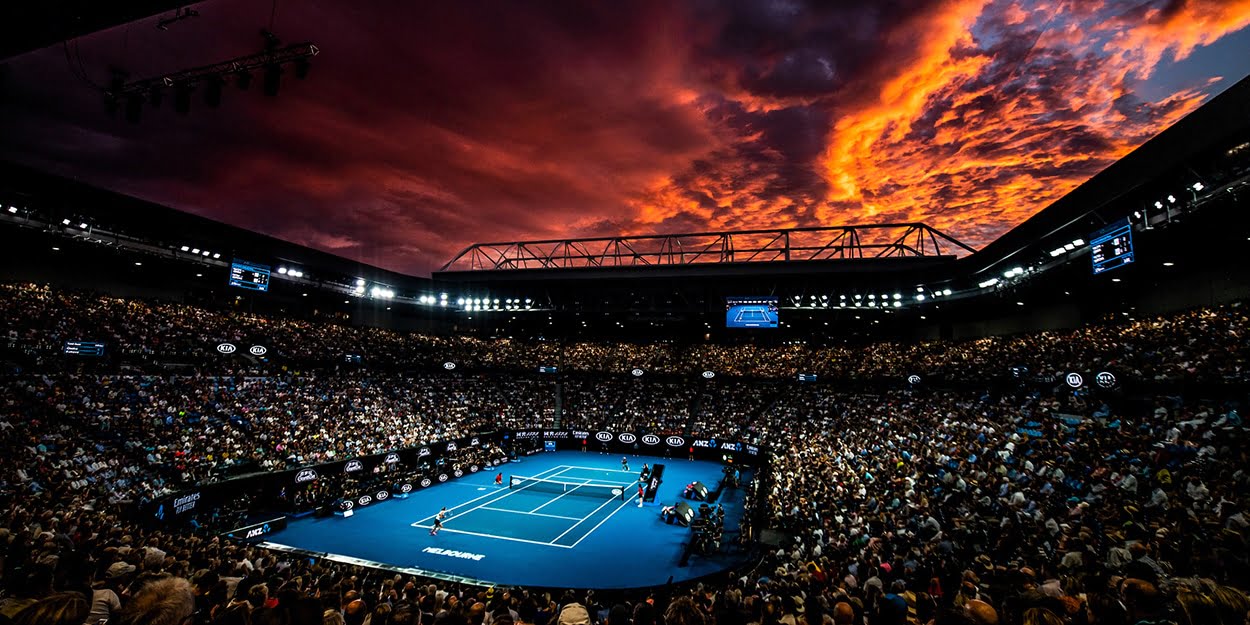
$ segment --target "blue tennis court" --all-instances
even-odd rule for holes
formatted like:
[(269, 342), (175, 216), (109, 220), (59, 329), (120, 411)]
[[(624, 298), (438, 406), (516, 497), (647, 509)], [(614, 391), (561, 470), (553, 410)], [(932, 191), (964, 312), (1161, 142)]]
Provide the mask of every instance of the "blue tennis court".
[[(379, 566), (427, 576), (450, 576), (493, 584), (583, 588), (623, 588), (651, 586), (713, 574), (745, 562), (747, 554), (733, 550), (711, 556), (694, 556), (686, 567), (677, 566), (692, 530), (660, 521), (660, 506), (674, 504), (687, 483), (700, 481), (712, 488), (722, 477), (720, 463), (639, 456), (630, 458), (630, 472), (620, 471), (620, 456), (565, 451), (542, 453), (434, 486), (355, 510), (352, 517), (294, 518), (285, 529), (266, 537), (264, 545), (279, 550), (294, 550), (341, 562)], [(636, 495), (637, 473), (643, 463), (665, 463), (665, 475), (654, 502), (639, 508)], [(724, 507), (726, 537), (736, 537), (742, 512), (743, 490), (725, 489), (719, 501)], [(442, 507), (448, 508), (439, 534), (430, 536), (431, 523)], [(497, 472), (503, 472), (503, 486), (493, 484)]]
[[(448, 509), (442, 531), (571, 549), (629, 503), (636, 503), (637, 472), (578, 466), (559, 465), (533, 476), (511, 476), (508, 489), (495, 491)], [(434, 515), (412, 524), (415, 528), (431, 529)]]

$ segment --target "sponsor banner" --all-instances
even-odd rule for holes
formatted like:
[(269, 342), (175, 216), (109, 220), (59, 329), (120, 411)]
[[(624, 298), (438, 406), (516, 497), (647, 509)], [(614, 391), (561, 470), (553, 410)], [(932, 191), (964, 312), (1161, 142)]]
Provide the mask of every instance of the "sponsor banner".
[(464, 473), (460, 468), (456, 468), (453, 472), (454, 477), (458, 478), (463, 477)]
[(378, 490), (374, 495), (375, 501), (384, 501), (390, 497), (390, 492), (387, 490)]
[(519, 439), (535, 439), (541, 437), (542, 431), (528, 430), (526, 431), (518, 431), (513, 434), (514, 438)]
[(454, 442), (448, 442), (446, 446), (446, 452), (453, 452), (458, 450), (458, 445)]
[(390, 453), (385, 457), (384, 462), (386, 464), (392, 464), (399, 463), (400, 459), (399, 454), (395, 453)]
[(364, 468), (364, 464), (359, 460), (349, 460), (344, 466), (344, 471), (345, 473), (362, 471)]
[(479, 561), (486, 557), (485, 555), (466, 552), (435, 547), (426, 547), (421, 551), (428, 553), (455, 558)]
[(479, 465), (473, 464), (475, 465), (471, 465), (469, 469), (471, 473), (475, 473), (479, 471), (480, 469)]
[(418, 458), (429, 456), (431, 455), (431, 451), (429, 447), (422, 446), (424, 447), (419, 448), (418, 453)]
[(686, 441), (683, 437), (679, 436), (670, 436), (666, 438), (666, 444), (671, 447), (681, 447), (685, 446)]
[(644, 444), (652, 446), (657, 445), (662, 441), (659, 436), (652, 434), (648, 434), (641, 437), (641, 440)]
[(263, 536), (285, 529), (287, 525), (287, 518), (283, 516), (263, 522), (234, 529), (225, 533), (226, 537), (241, 539), (251, 539)]
[(744, 446), (746, 451), (749, 455), (758, 456), (759, 454), (759, 447), (752, 445), (746, 444)]
[(553, 439), (566, 439), (570, 438), (570, 432), (563, 430), (554, 430), (550, 431), (542, 431), (542, 438), (550, 440)]
[(399, 493), (404, 494), (411, 493), (414, 489), (414, 485), (410, 482), (406, 482), (408, 481), (399, 484), (397, 489)]
[(595, 436), (596, 440), (604, 442), (611, 441), (613, 438), (613, 434), (605, 431), (596, 432)]
[(194, 509), (202, 494), (198, 492), (182, 494), (172, 501), (173, 513), (177, 515), (181, 515)]
[(618, 440), (623, 443), (628, 444), (632, 444), (637, 440), (637, 436), (635, 434), (627, 432), (618, 434)]
[(590, 437), (590, 432), (586, 431), (581, 431), (574, 430), (572, 433), (572, 437), (576, 439), (586, 439)]
[(424, 476), (419, 483), (422, 488), (429, 487), (433, 483), (430, 478)]
[(440, 473), (437, 477), (437, 478), (440, 483), (442, 482), (446, 482), (449, 478), (449, 476), (445, 473)]

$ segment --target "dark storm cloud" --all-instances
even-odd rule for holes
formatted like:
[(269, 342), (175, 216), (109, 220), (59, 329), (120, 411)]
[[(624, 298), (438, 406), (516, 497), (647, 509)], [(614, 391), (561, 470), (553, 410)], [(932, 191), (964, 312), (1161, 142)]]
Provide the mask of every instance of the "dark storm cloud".
[(989, 241), (1199, 105), (1209, 94), (1205, 75), (1174, 96), (1151, 101), (1135, 88), (1178, 57), (1246, 27), (1250, 0), (1185, 2), (958, 0), (855, 2), (703, 0), (614, 3), (492, 2), (387, 4), (299, 0), (280, 3), (275, 30), (288, 41), (312, 40), (323, 48), (305, 82), (286, 77), (278, 99), (227, 89), (220, 110), (205, 110), (197, 97), (191, 116), (148, 110), (139, 126), (104, 117), (100, 99), (74, 72), (102, 83), (111, 65), (145, 76), (254, 51), (271, 6), (240, 0), (211, 0), (200, 5), (202, 17), (162, 33), (148, 20), (18, 58), (10, 65), (7, 98), (0, 101), (0, 155), (218, 219), (384, 266), (414, 272), (430, 271), (471, 241), (667, 231), (925, 220), (977, 245)]

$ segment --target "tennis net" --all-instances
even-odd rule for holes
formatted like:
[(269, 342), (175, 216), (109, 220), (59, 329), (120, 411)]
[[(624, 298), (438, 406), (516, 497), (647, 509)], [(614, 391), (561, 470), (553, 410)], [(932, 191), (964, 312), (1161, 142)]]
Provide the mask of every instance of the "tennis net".
[(563, 493), (571, 495), (588, 496), (600, 498), (605, 497), (624, 500), (625, 494), (628, 489), (629, 485), (603, 482), (585, 481), (581, 482), (556, 480), (512, 475), (508, 487), (513, 490), (528, 490), (540, 492), (548, 492)]

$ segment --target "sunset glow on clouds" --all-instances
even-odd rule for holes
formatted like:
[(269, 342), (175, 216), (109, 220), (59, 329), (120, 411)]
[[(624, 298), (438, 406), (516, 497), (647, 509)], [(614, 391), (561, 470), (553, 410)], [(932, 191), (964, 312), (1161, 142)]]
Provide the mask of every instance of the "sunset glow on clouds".
[[(276, 30), (289, 40), (311, 39), (323, 49), (306, 81), (287, 80), (279, 98), (227, 91), (221, 109), (179, 117), (168, 110), (148, 111), (138, 126), (104, 116), (98, 98), (69, 73), (61, 46), (12, 60), (10, 74), (18, 95), (0, 104), (3, 157), (389, 268), (426, 274), (470, 242), (614, 234), (924, 221), (978, 248), (1034, 214), (1247, 74), (1249, 60), (1217, 66), (1201, 53), (1224, 49), (1244, 60), (1250, 28), (1250, 0), (958, 0), (857, 3), (754, 2), (480, 3), (410, 7), (385, 13), (334, 1), (284, 2)], [(241, 0), (211, 0), (176, 41), (141, 23), (92, 35), (75, 47), (89, 69), (121, 64), (140, 76), (251, 51), (254, 31), (236, 24), (265, 23), (269, 14)]]

